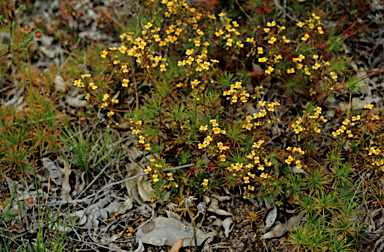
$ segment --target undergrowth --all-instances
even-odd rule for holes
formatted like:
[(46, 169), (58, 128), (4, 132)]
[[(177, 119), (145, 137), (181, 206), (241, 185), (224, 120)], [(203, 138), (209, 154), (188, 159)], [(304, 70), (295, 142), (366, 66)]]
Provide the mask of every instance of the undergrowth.
[[(260, 1), (248, 1), (243, 7), (230, 12), (223, 11), (216, 14), (198, 6), (192, 6), (185, 1), (145, 1), (137, 23), (130, 24), (120, 36), (121, 46), (100, 48), (90, 52), (86, 62), (74, 52), (65, 72), (68, 77), (77, 78), (72, 84), (90, 105), (89, 111), (76, 111), (78, 117), (87, 124), (100, 117), (105, 118), (105, 127), (129, 131), (137, 137), (137, 147), (153, 157), (144, 171), (149, 175), (153, 187), (152, 202), (180, 202), (191, 196), (199, 197), (208, 192), (219, 192), (224, 188), (247, 199), (254, 198), (282, 209), (303, 213), (303, 220), (290, 235), (288, 241), (298, 250), (312, 250), (343, 251), (360, 250), (366, 237), (366, 228), (360, 206), (369, 203), (375, 208), (381, 206), (381, 201), (362, 193), (383, 179), (384, 165), (383, 113), (373, 104), (366, 104), (363, 110), (356, 110), (351, 103), (346, 112), (329, 108), (329, 101), (338, 91), (359, 92), (359, 80), (350, 74), (350, 59), (342, 55), (343, 41), (339, 32), (326, 26), (324, 20), (334, 14), (324, 0), (322, 7), (310, 12), (307, 3), (287, 3), (296, 14), (277, 19), (273, 14), (271, 4)], [(41, 94), (42, 89), (52, 89), (52, 77), (47, 77), (47, 87), (42, 87), (37, 80), (43, 77), (25, 67), (18, 78), (24, 82), (20, 86), (28, 90), (30, 107), (26, 115), (14, 108), (1, 107), (0, 163), (8, 168), (25, 170), (29, 161), (42, 158), (47, 151), (73, 146), (73, 160), (68, 160), (82, 170), (96, 169), (108, 155), (109, 131), (100, 137), (82, 136), (80, 127), (68, 127), (66, 121), (58, 122), (52, 100)], [(133, 97), (135, 105), (128, 109), (124, 106), (126, 97)], [(79, 71), (76, 64), (96, 64), (85, 71)], [(138, 91), (141, 83), (148, 83), (151, 89), (145, 93)], [(13, 55), (12, 59), (22, 57), (22, 51), (14, 50)], [(188, 168), (169, 170), (169, 168), (193, 163)], [(359, 6), (350, 3), (351, 12), (354, 16)], [(249, 219), (257, 222), (258, 215), (252, 214)], [(91, 147), (97, 146), (103, 137), (101, 146), (97, 151)], [(61, 141), (56, 133), (58, 128), (61, 133)], [(14, 33), (11, 20), (9, 32)], [(13, 61), (14, 67), (24, 67)], [(31, 42), (26, 34), (25, 43)]]

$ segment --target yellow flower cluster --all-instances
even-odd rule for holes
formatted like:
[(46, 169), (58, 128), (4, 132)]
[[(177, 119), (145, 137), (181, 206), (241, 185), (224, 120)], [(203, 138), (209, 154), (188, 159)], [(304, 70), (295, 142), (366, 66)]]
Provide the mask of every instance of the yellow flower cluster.
[(223, 92), (223, 95), (226, 96), (231, 96), (226, 98), (228, 99), (226, 100), (231, 100), (231, 104), (236, 103), (237, 103), (239, 98), (242, 103), (246, 103), (247, 102), (247, 98), (251, 95), (250, 94), (246, 92), (245, 87), (242, 87), (242, 83), (240, 82), (236, 82), (236, 83), (231, 85), (230, 88), (230, 90), (226, 91)]
[(384, 173), (384, 158), (383, 160), (382, 158), (374, 162), (375, 165), (381, 167), (381, 169)]
[(206, 136), (203, 143), (199, 143), (198, 146), (199, 149), (202, 149), (207, 147), (211, 142), (213, 140), (211, 136), (208, 135), (207, 138)]
[(371, 147), (369, 151), (369, 154), (367, 155), (374, 155), (372, 154), (376, 155), (379, 155), (381, 152), (382, 151), (378, 148), (376, 149), (373, 147)]
[(89, 82), (89, 86), (92, 90), (96, 90), (98, 88), (92, 81), (90, 84)]
[[(269, 75), (275, 72), (278, 74), (280, 73), (280, 70), (275, 71), (275, 64), (283, 60), (283, 56), (276, 53), (276, 55), (269, 51), (269, 56), (260, 56), (265, 53), (263, 47), (259, 46), (256, 42), (255, 38), (247, 38), (245, 41), (252, 44), (252, 49), (247, 55), (247, 57), (258, 54), (259, 55), (258, 60), (259, 63), (267, 63), (265, 73)], [(271, 22), (267, 22), (267, 27), (262, 30), (268, 35), (264, 38), (267, 43), (267, 48), (273, 49), (275, 45), (282, 41), (282, 44), (290, 43), (290, 40), (285, 37), (287, 36), (281, 36), (280, 33), (287, 28), (285, 26), (281, 26), (277, 25), (275, 21)], [(293, 73), (295, 69), (291, 69), (290, 72)]]
[[(278, 75), (281, 73), (276, 66), (276, 62), (277, 63), (284, 58), (280, 55), (274, 55), (274, 47), (279, 41), (283, 41), (281, 44), (291, 43), (285, 36), (281, 36), (281, 40), (279, 33), (286, 28), (284, 26), (280, 26), (275, 24), (275, 26), (268, 26), (263, 29), (264, 33), (268, 35), (264, 38), (266, 42), (267, 47), (270, 51), (268, 56), (264, 56), (264, 48), (259, 45), (254, 38), (247, 38), (245, 41), (252, 44), (252, 48), (247, 57), (251, 55), (258, 55), (258, 63), (266, 63), (265, 70), (265, 74), (269, 75), (273, 74)], [(311, 70), (318, 71), (326, 66), (330, 65), (330, 63), (323, 60), (317, 55), (313, 55), (314, 62), (313, 65), (305, 65), (304, 61), (305, 57), (302, 53), (298, 57), (291, 59), (295, 63), (295, 67), (288, 67), (286, 71), (287, 74), (302, 73), (308, 76), (312, 76)], [(320, 34), (324, 33), (321, 26), (320, 17), (315, 14), (312, 14), (312, 17), (304, 22), (300, 22), (296, 25), (304, 29), (304, 26), (308, 27), (307, 32), (305, 32), (301, 38), (301, 41), (309, 41), (313, 34), (312, 30)], [(337, 73), (332, 72), (331, 76), (333, 80), (337, 80)], [(277, 26), (278, 29), (273, 28)]]
[(74, 86), (81, 88), (84, 88), (85, 85), (84, 84), (82, 81), (83, 80), (78, 79), (80, 80), (75, 80), (74, 82)]
[(297, 119), (295, 123), (291, 125), (294, 130), (295, 134), (299, 134), (302, 132), (309, 132), (312, 130), (317, 133), (320, 133), (319, 123), (321, 122), (326, 123), (327, 119), (323, 116), (319, 115), (323, 112), (322, 111), (321, 107), (317, 107), (316, 109), (315, 107), (314, 113), (313, 115), (309, 114), (304, 110), (303, 113), (303, 117)]
[(237, 172), (242, 170), (243, 166), (243, 163), (234, 163), (236, 164), (232, 164), (227, 168), (230, 172), (234, 171)]
[(217, 146), (219, 149), (220, 153), (223, 151), (225, 151), (229, 149), (229, 146), (224, 146), (222, 142), (218, 142), (217, 145)]
[(248, 158), (252, 160), (253, 160), (254, 165), (256, 165), (258, 166), (258, 170), (264, 170), (266, 165), (268, 167), (269, 167), (273, 164), (266, 158), (263, 159), (264, 166), (260, 161), (260, 156), (265, 156), (265, 153), (263, 148), (262, 145), (265, 141), (263, 140), (259, 140), (258, 142), (254, 142), (252, 146), (252, 150), (253, 149), (250, 154), (246, 156)]
[(342, 126), (338, 127), (340, 128), (333, 132), (332, 133), (333, 137), (336, 137), (346, 132), (346, 133), (350, 139), (351, 137), (352, 139), (353, 135), (351, 130), (347, 130), (347, 126), (350, 125), (351, 127), (355, 125), (356, 124), (352, 122), (348, 119), (346, 119), (342, 122)]
[(301, 160), (298, 159), (306, 153), (299, 147), (287, 147), (286, 150), (291, 152), (293, 154), (291, 155), (287, 155), (289, 156), (285, 159), (285, 163), (289, 165), (291, 165), (292, 162), (295, 161), (296, 168), (298, 169), (302, 169), (303, 167)]
[(305, 26), (307, 26), (310, 30), (314, 30), (318, 32), (316, 33), (323, 34), (325, 33), (323, 31), (321, 25), (323, 25), (320, 20), (320, 17), (318, 16), (314, 13), (312, 13), (312, 17), (310, 19), (305, 21), (305, 23), (301, 22), (298, 22), (297, 25), (298, 27), (302, 28)]
[[(223, 130), (218, 127), (219, 125), (216, 120), (217, 119), (211, 119), (210, 122), (212, 126), (212, 131), (215, 135), (220, 134), (226, 134), (226, 130)], [(204, 142), (198, 144), (198, 148), (201, 149), (206, 148), (210, 144), (213, 139), (209, 134), (206, 138), (205, 136)], [(199, 129), (201, 131), (207, 131), (208, 129), (208, 125), (201, 125)], [(227, 150), (227, 147), (223, 147), (219, 150), (221, 154), (222, 150)], [(219, 142), (218, 145), (219, 147)]]
[[(272, 112), (274, 112), (276, 106), (280, 105), (280, 103), (278, 102), (273, 102), (259, 101), (258, 104), (259, 106), (263, 106), (267, 105), (267, 110), (265, 109), (261, 109), (259, 112), (254, 114), (252, 118), (252, 116), (247, 116), (245, 120), (245, 124), (242, 125), (242, 128), (244, 128), (251, 131), (252, 127), (256, 127), (262, 125), (262, 122), (260, 121), (253, 124), (250, 122), (254, 119), (262, 118), (266, 116), (267, 115), (267, 111)], [(271, 120), (269, 119), (266, 121), (268, 122)]]
[(145, 143), (146, 139), (146, 135), (144, 134), (143, 133), (139, 128), (142, 124), (142, 122), (137, 120), (134, 118), (130, 118), (129, 121), (130, 123), (136, 125), (132, 127), (131, 126), (132, 134), (138, 135), (139, 139), (138, 143), (144, 145), (146, 151), (151, 149), (149, 143)]
[(294, 153), (296, 152), (302, 155), (306, 154), (305, 153), (300, 147), (292, 147), (294, 148), (290, 147), (285, 148), (289, 151), (293, 151), (291, 152)]
[(227, 49), (231, 48), (234, 44), (239, 48), (243, 48), (244, 44), (240, 41), (235, 42), (236, 37), (240, 35), (236, 28), (240, 26), (239, 25), (236, 21), (231, 21), (231, 19), (226, 17), (222, 12), (218, 15), (223, 18), (225, 23), (226, 23), (225, 28), (224, 30), (220, 29), (214, 33), (218, 37), (223, 37), (223, 39), (227, 40), (225, 44)]

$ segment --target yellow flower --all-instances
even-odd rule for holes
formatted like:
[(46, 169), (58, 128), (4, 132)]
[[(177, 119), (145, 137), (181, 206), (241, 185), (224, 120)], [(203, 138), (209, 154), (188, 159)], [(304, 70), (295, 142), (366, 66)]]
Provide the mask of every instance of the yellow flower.
[(210, 122), (212, 125), (212, 126), (216, 127), (220, 125), (216, 122), (216, 119), (211, 119)]
[(290, 43), (290, 40), (287, 39), (286, 36), (282, 36), (283, 42), (286, 43)]
[(152, 23), (150, 22), (148, 22), (144, 27), (146, 28), (144, 29), (148, 29), (147, 30), (151, 28), (152, 27)]
[(267, 74), (271, 74), (274, 69), (273, 67), (269, 66), (267, 70), (264, 72)]
[(320, 64), (316, 62), (314, 66), (312, 66), (312, 69), (316, 70), (322, 66)]
[(304, 25), (304, 23), (300, 22), (296, 24), (298, 25), (296, 26), (299, 26), (301, 29)]
[(236, 44), (238, 46), (241, 48), (245, 47), (244, 46), (244, 43), (243, 45), (241, 41), (237, 41)]
[(204, 125), (206, 126), (201, 125), (199, 129), (201, 131), (206, 131), (208, 129), (208, 125)]
[(212, 129), (214, 133), (215, 134), (220, 134), (221, 133), (221, 129), (217, 127), (216, 127)]
[(364, 105), (364, 108), (367, 109), (372, 110), (374, 106), (373, 104), (367, 104), (369, 105)]
[(190, 56), (191, 55), (194, 53), (194, 49), (189, 49), (186, 51), (186, 55)]
[(258, 61), (258, 62), (263, 63), (267, 61), (269, 59), (266, 57), (261, 57), (263, 58), (259, 58)]
[(312, 13), (312, 17), (317, 20), (318, 20), (321, 18), (318, 16), (314, 13)]
[(271, 37), (269, 41), (267, 42), (270, 44), (274, 44), (275, 43), (277, 39), (275, 37)]
[(153, 169), (149, 166), (148, 165), (146, 169), (144, 169), (145, 174), (146, 173), (148, 173)]
[(318, 26), (320, 27), (317, 27), (319, 35), (320, 34), (324, 34), (323, 29), (322, 31), (322, 27)]
[(109, 94), (104, 94), (103, 99), (102, 98), (103, 102), (107, 101), (110, 96)]
[(310, 35), (306, 34), (300, 39), (303, 41), (307, 41), (309, 37), (309, 36)]
[(106, 57), (108, 54), (109, 53), (105, 50), (101, 52), (100, 53), (100, 54), (102, 58), (106, 58)]
[(290, 68), (292, 69), (287, 69), (287, 73), (291, 74), (294, 73), (295, 73), (295, 68)]
[(217, 32), (215, 32), (215, 35), (218, 37), (224, 34), (224, 30), (223, 32), (221, 29)]
[(122, 84), (123, 87), (128, 87), (129, 79), (123, 79)]
[(288, 165), (292, 163), (293, 159), (294, 160), (292, 156), (289, 155), (287, 159), (285, 161)]
[(303, 68), (303, 64), (299, 63), (298, 65), (297, 63), (297, 69), (299, 70)]
[(209, 180), (208, 179), (204, 179), (202, 184), (204, 187), (208, 186)]
[(275, 55), (274, 62), (277, 63), (278, 63), (281, 58), (282, 60), (282, 55)]
[(330, 72), (331, 78), (335, 81), (336, 81), (338, 77), (336, 73), (334, 72)]
[(309, 71), (309, 69), (306, 65), (305, 68), (305, 74), (310, 76), (311, 74)]
[(265, 33), (271, 32), (270, 31), (270, 29), (269, 28), (265, 28), (263, 29)]
[(80, 88), (84, 87), (84, 83), (79, 79), (80, 80), (75, 80), (74, 82), (74, 86), (76, 86)]
[(92, 90), (96, 90), (98, 88), (92, 81), (89, 85), (92, 89)]
[(258, 50), (258, 54), (263, 54), (263, 48), (262, 47), (258, 47), (257, 50)]

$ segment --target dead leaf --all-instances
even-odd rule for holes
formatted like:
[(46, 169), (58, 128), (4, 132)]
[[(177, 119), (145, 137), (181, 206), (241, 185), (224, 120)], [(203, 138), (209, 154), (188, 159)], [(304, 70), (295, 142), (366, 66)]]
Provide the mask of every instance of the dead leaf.
[(229, 217), (227, 218), (223, 221), (223, 226), (225, 231), (224, 234), (225, 232), (225, 237), (229, 238), (227, 237), (229, 237), (229, 233), (233, 230), (234, 226), (234, 224), (231, 229), (231, 225), (233, 222), (232, 217)]
[(186, 238), (191, 238), (194, 236), (188, 236), (190, 237), (186, 237), (181, 239), (175, 243), (169, 251), (170, 252), (178, 252), (179, 250), (182, 246), (183, 240)]
[(71, 187), (69, 183), (69, 175), (70, 175), (72, 171), (68, 162), (67, 161), (60, 158), (58, 160), (62, 162), (64, 164), (64, 168), (62, 168), (58, 167), (63, 178), (61, 182), (62, 189), (61, 192), (61, 199), (64, 201), (68, 201), (66, 202), (72, 201), (72, 198), (69, 193), (71, 191)]
[(274, 209), (268, 213), (266, 220), (266, 227), (268, 228), (272, 227), (273, 223), (274, 224), (277, 217), (277, 209), (275, 206)]
[(215, 213), (222, 216), (232, 216), (232, 214), (224, 210), (220, 209), (219, 210), (218, 200), (216, 198), (212, 198), (211, 201), (211, 203), (208, 208), (207, 211)]
[(281, 236), (288, 231), (292, 231), (296, 229), (297, 226), (300, 222), (302, 218), (303, 214), (301, 211), (299, 214), (294, 216), (289, 219), (287, 223), (280, 223), (275, 226), (271, 231), (261, 236), (261, 239), (267, 239), (279, 237)]
[(62, 180), (63, 178), (61, 173), (59, 169), (54, 163), (54, 162), (47, 158), (43, 158), (42, 160), (43, 164), (43, 167), (48, 170), (52, 181), (57, 185), (61, 185)]
[(58, 91), (65, 92), (66, 90), (66, 86), (67, 86), (64, 80), (61, 76), (57, 75), (54, 80), (55, 88)]
[[(138, 229), (136, 235), (137, 239), (141, 239), (143, 243), (145, 243), (157, 246), (172, 246), (178, 242), (179, 240), (184, 239), (182, 245), (184, 247), (189, 246), (193, 238), (187, 238), (193, 235), (193, 228), (183, 229), (184, 225), (182, 221), (171, 218), (166, 218), (161, 216), (156, 218), (155, 218), (149, 223), (142, 227)], [(203, 241), (208, 238), (208, 242), (212, 241), (217, 232), (205, 233), (199, 229), (196, 229), (196, 233), (197, 243), (199, 247)], [(151, 225), (150, 227), (145, 227), (149, 224)], [(152, 225), (154, 225), (153, 229)]]

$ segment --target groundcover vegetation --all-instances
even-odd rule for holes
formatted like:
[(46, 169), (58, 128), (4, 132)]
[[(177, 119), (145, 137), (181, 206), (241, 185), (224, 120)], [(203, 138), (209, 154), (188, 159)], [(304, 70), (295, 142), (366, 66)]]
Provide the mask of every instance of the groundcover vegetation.
[[(61, 1), (55, 2), (23, 1), (2, 1), (0, 5), (1, 53), (0, 161), (2, 184), (1, 251), (64, 251), (99, 250), (144, 251), (159, 245), (170, 251), (264, 251), (276, 246), (279, 250), (316, 251), (371, 251), (382, 248), (383, 199), (384, 145), (381, 79), (372, 79), (381, 74), (380, 64), (361, 63), (363, 56), (381, 57), (373, 52), (382, 43), (363, 38), (370, 32), (381, 31), (380, 1), (206, 1), (163, 0), (102, 4), (97, 1)], [(147, 225), (159, 225), (157, 215), (182, 220), (185, 236), (175, 242), (157, 244), (146, 241)], [(245, 228), (254, 235), (246, 237), (241, 246), (231, 244), (241, 236), (234, 231)], [(103, 205), (94, 206), (105, 192), (115, 196)], [(244, 211), (232, 210), (226, 200), (242, 206)], [(100, 209), (99, 215), (91, 214), (87, 210)]]

